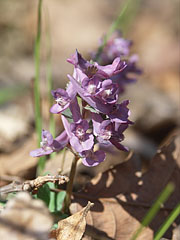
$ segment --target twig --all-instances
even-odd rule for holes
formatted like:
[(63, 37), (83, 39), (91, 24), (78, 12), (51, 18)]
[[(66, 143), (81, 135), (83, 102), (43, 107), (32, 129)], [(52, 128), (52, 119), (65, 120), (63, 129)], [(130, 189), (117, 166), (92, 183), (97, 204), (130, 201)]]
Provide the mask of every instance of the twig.
[(12, 182), (12, 183), (0, 188), (0, 193), (7, 193), (25, 191), (32, 192), (34, 195), (38, 190), (38, 189), (44, 185), (45, 183), (50, 182), (57, 182), (59, 185), (69, 181), (69, 179), (67, 176), (57, 175), (55, 176), (48, 175), (44, 176), (40, 176), (33, 180), (28, 180), (22, 183), (17, 181)]

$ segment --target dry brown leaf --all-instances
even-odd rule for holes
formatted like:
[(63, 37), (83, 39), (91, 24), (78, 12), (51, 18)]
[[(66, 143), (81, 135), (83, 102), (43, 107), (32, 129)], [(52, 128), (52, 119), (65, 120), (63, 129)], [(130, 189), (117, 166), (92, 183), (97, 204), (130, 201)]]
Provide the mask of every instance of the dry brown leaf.
[[(99, 175), (80, 193), (76, 194), (74, 200), (76, 203), (72, 204), (71, 209), (73, 213), (80, 210), (87, 200), (94, 202), (94, 206), (91, 211), (87, 216), (87, 223), (104, 232), (104, 235), (110, 239), (123, 240), (129, 240), (138, 227), (143, 218), (167, 183), (170, 181), (174, 182), (176, 187), (174, 192), (165, 204), (163, 209), (159, 213), (152, 222), (149, 227), (144, 229), (138, 240), (149, 240), (153, 239), (153, 233), (158, 230), (158, 229), (171, 210), (176, 206), (180, 198), (180, 160), (178, 154), (178, 137), (174, 134), (161, 148), (155, 156), (152, 161), (150, 169), (142, 176), (141, 169), (141, 161), (134, 155), (126, 162), (115, 167)], [(82, 239), (101, 239), (99, 238), (94, 238), (86, 237)], [(169, 232), (165, 235), (170, 238), (171, 232)]]
[(24, 143), (21, 147), (9, 154), (1, 154), (0, 157), (0, 167), (1, 165), (0, 171), (0, 175), (10, 175), (22, 177), (26, 176), (27, 179), (30, 179), (32, 176), (28, 174), (32, 174), (30, 170), (36, 167), (37, 163), (37, 158), (34, 158), (29, 155), (29, 153), (31, 150), (36, 148), (36, 145), (35, 136), (33, 136), (26, 141)]
[(16, 195), (16, 197), (8, 201), (5, 209), (1, 212), (0, 217), (0, 239), (23, 240), (48, 240), (48, 233), (52, 225), (52, 219), (47, 208), (41, 200), (33, 200), (29, 194), (25, 192), (21, 192)]
[(65, 240), (69, 239), (74, 240), (80, 240), (82, 237), (84, 233), (86, 225), (86, 216), (91, 206), (93, 206), (94, 205), (90, 202), (88, 202), (87, 206), (80, 211), (69, 217), (63, 220), (59, 221), (58, 225), (58, 229), (56, 231), (56, 236), (57, 240)]
[(173, 235), (172, 240), (179, 240), (180, 238), (180, 225), (176, 227), (173, 231)]

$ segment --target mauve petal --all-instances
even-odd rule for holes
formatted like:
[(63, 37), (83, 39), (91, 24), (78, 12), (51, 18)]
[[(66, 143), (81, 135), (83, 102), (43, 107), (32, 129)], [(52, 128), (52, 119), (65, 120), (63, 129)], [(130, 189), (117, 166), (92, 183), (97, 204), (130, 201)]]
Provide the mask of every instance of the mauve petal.
[(80, 142), (78, 138), (76, 136), (72, 136), (70, 139), (70, 143), (72, 147), (73, 147), (76, 152), (80, 152), (84, 151), (83, 146)]
[(104, 72), (104, 74), (105, 72), (107, 76), (110, 77), (122, 71), (126, 66), (125, 62), (121, 62), (120, 58), (118, 57), (116, 58), (115, 58), (112, 64), (104, 66), (98, 66), (98, 70), (100, 70)]
[(51, 154), (53, 151), (52, 149), (50, 150), (45, 151), (44, 149), (40, 148), (39, 149), (33, 150), (30, 152), (30, 156), (35, 157), (41, 157), (42, 156)]
[(88, 121), (83, 119), (80, 123), (80, 124), (84, 130), (85, 131), (87, 131), (89, 129), (89, 125)]
[(62, 115), (61, 116), (61, 117), (64, 127), (69, 138), (71, 138), (73, 135), (70, 128), (70, 125), (66, 118)]
[(96, 103), (89, 97), (85, 97), (84, 94), (84, 89), (82, 88), (81, 87), (79, 84), (72, 76), (68, 75), (67, 75), (69, 79), (72, 83), (73, 85), (76, 89), (79, 95), (90, 105), (95, 108), (96, 108)]
[(74, 69), (73, 76), (76, 80), (77, 81), (80, 83), (82, 83), (84, 80), (85, 79), (87, 78), (87, 75), (80, 70), (81, 69), (75, 68)]
[(62, 144), (59, 142), (55, 140), (53, 142), (53, 147), (54, 151), (58, 151), (64, 148), (63, 144)]
[(107, 79), (103, 81), (102, 84), (102, 88), (106, 88), (107, 87), (113, 83), (111, 79)]
[(59, 88), (55, 90), (52, 90), (51, 92), (52, 94), (55, 99), (59, 97), (60, 96), (62, 96), (66, 98), (70, 98), (69, 97), (68, 93), (63, 89)]
[(93, 159), (87, 158), (82, 158), (82, 162), (85, 166), (92, 167), (96, 166), (100, 163), (92, 160)]
[(110, 141), (117, 149), (128, 152), (129, 150), (129, 149), (121, 144), (115, 140), (111, 138)]
[(69, 82), (67, 87), (66, 91), (71, 99), (75, 99), (73, 98), (75, 97), (77, 93), (73, 86), (71, 82)]
[(47, 141), (48, 145), (51, 145), (53, 142), (53, 137), (50, 132), (49, 132), (46, 130), (42, 130), (42, 135), (41, 133), (42, 142), (43, 140)]
[(54, 139), (59, 142), (60, 142), (60, 143), (64, 148), (66, 146), (69, 140), (69, 138), (65, 130), (64, 130), (61, 134)]
[(100, 132), (100, 125), (103, 120), (101, 116), (99, 114), (93, 113), (90, 115), (92, 116), (93, 128), (93, 132), (96, 137)]
[(93, 147), (94, 143), (94, 138), (92, 134), (86, 134), (86, 140), (82, 142), (81, 141), (82, 148), (83, 150), (81, 151), (84, 151), (89, 150)]
[(70, 104), (69, 107), (72, 113), (72, 115), (74, 122), (78, 122), (82, 117), (81, 118), (80, 108), (76, 97)]
[(94, 154), (96, 158), (99, 163), (103, 162), (105, 159), (106, 155), (104, 151), (99, 150), (95, 152), (94, 153)]
[(72, 64), (76, 67), (80, 67), (79, 68), (84, 70), (85, 69), (87, 68), (87, 61), (82, 58), (81, 54), (78, 54), (80, 53), (76, 50), (75, 54), (73, 54), (69, 59), (68, 57), (67, 62), (68, 62)]
[(95, 100), (94, 98), (88, 97), (84, 95), (85, 91), (84, 90), (79, 84), (72, 76), (68, 75), (69, 80), (71, 81), (73, 85), (76, 89), (78, 93), (88, 104), (94, 108), (99, 110), (101, 112), (105, 114), (108, 114), (111, 110), (111, 106), (106, 106), (108, 105), (103, 104), (98, 100), (97, 99)]
[(85, 157), (82, 158), (82, 163), (87, 166), (89, 167), (93, 167), (98, 165), (100, 163), (105, 160), (105, 153), (103, 151), (99, 150), (95, 152), (93, 153), (94, 152), (90, 152), (90, 155), (88, 151), (86, 151), (84, 152), (85, 156)]
[(130, 111), (127, 107), (128, 103), (129, 105), (129, 100), (126, 100), (124, 101), (120, 104), (115, 105), (117, 106), (117, 109), (113, 112), (110, 113), (109, 116), (112, 120), (112, 121), (120, 123), (126, 123), (131, 124), (133, 123), (129, 120), (128, 119), (129, 115), (130, 117)]
[(50, 112), (56, 114), (58, 114), (62, 112), (67, 108), (68, 108), (69, 104), (68, 102), (64, 107), (62, 107), (58, 104), (55, 104), (50, 108)]

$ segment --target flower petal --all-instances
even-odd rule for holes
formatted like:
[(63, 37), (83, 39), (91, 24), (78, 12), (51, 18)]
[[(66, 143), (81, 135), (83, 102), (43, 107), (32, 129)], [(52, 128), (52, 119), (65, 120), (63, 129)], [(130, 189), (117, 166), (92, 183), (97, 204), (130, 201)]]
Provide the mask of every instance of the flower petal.
[(51, 154), (53, 151), (52, 149), (50, 150), (45, 151), (44, 149), (40, 148), (33, 150), (30, 152), (30, 156), (35, 157), (41, 157), (42, 156)]

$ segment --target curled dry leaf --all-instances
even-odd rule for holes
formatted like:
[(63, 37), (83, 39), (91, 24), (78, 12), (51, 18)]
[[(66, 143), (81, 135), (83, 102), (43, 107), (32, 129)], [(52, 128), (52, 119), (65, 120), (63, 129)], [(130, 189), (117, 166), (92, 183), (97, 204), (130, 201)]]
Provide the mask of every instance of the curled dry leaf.
[(52, 219), (47, 208), (41, 200), (33, 200), (29, 194), (25, 192), (21, 192), (16, 195), (16, 197), (8, 201), (5, 209), (1, 212), (0, 217), (0, 239), (23, 240), (48, 240), (48, 233), (52, 225)]
[(94, 204), (90, 202), (88, 202), (87, 206), (82, 209), (82, 210), (67, 218), (63, 220), (59, 221), (58, 225), (58, 229), (56, 231), (56, 236), (57, 240), (65, 240), (69, 239), (74, 240), (81, 240), (84, 233), (86, 225), (86, 219), (85, 219), (87, 214), (90, 209)]
[[(80, 210), (87, 200), (94, 201), (94, 206), (91, 212), (87, 216), (87, 223), (95, 228), (104, 232), (103, 234), (110, 239), (121, 240), (129, 240), (139, 226), (140, 223), (147, 212), (159, 195), (169, 181), (173, 182), (175, 185), (175, 190), (151, 223), (149, 227), (145, 228), (137, 240), (153, 240), (153, 235), (159, 228), (171, 211), (177, 204), (180, 198), (180, 161), (178, 147), (178, 134), (175, 134), (160, 148), (155, 156), (152, 160), (150, 168), (146, 173), (142, 174), (141, 169), (141, 160), (135, 155), (131, 156), (125, 163), (118, 165), (99, 175), (88, 184), (82, 192), (74, 194), (74, 202), (71, 206), (72, 213)], [(93, 239), (101, 239), (100, 236), (95, 238), (90, 231), (90, 236), (86, 236), (82, 239), (92, 240)], [(172, 237), (172, 228), (166, 233), (165, 237), (170, 238)], [(176, 219), (177, 224), (180, 220), (180, 219)]]

